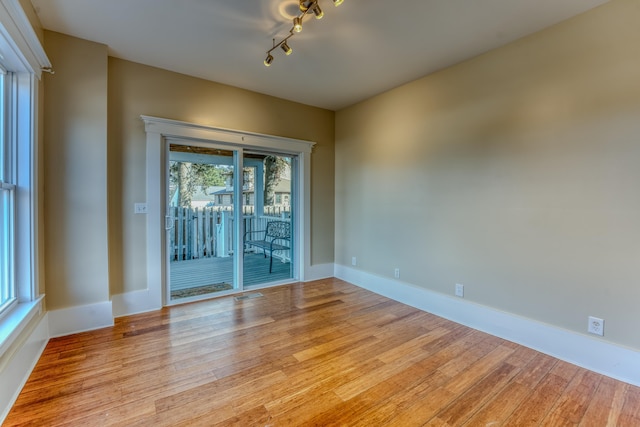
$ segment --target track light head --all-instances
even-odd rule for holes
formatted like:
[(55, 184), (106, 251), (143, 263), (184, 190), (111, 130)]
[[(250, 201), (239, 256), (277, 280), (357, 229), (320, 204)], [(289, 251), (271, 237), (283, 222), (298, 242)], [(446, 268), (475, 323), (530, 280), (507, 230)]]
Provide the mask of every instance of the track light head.
[(314, 2), (315, 1), (304, 0), (300, 0), (299, 3), (299, 8), (302, 13), (306, 13), (309, 8)]
[(283, 41), (281, 45), (280, 45), (282, 50), (284, 51), (286, 55), (290, 55), (292, 52), (292, 48), (288, 45), (286, 41)]
[(264, 65), (268, 67), (271, 66), (272, 62), (273, 62), (274, 58), (271, 54), (268, 54), (264, 61)]
[(321, 18), (325, 15), (324, 14), (322, 10), (318, 4), (316, 3), (313, 7), (313, 9), (312, 10), (315, 15), (316, 19), (323, 19)]
[(302, 31), (302, 18), (300, 17), (295, 17), (293, 20), (293, 30), (298, 33)]

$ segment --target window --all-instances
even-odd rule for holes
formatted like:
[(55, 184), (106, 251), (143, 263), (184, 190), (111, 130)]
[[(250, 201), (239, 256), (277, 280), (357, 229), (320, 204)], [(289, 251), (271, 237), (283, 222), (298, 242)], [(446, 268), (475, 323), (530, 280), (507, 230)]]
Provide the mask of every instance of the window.
[(37, 117), (38, 81), (44, 69), (50, 69), (51, 65), (19, 0), (0, 0), (0, 358), (21, 335), (31, 320), (42, 311), (42, 297), (38, 293), (37, 279), (36, 240), (38, 234), (36, 217), (37, 207), (36, 189), (37, 175), (35, 154), (37, 150)]
[(9, 111), (10, 113), (11, 74), (7, 74), (4, 69), (0, 69), (0, 315), (16, 302), (16, 291), (14, 275), (14, 246), (15, 226), (14, 219), (15, 193), (14, 158), (13, 154), (15, 151), (12, 146), (12, 140), (9, 127), (10, 120)]

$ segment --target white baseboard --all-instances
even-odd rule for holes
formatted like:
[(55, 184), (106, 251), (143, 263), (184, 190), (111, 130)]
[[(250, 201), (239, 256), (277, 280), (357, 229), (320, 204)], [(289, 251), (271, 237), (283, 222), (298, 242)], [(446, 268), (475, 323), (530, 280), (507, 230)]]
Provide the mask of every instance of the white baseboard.
[(65, 309), (53, 310), (48, 312), (49, 318), (49, 328), (51, 337), (57, 337), (112, 326), (114, 325), (113, 316), (112, 305), (111, 301), (104, 302), (72, 307)]
[(11, 356), (11, 360), (0, 371), (0, 415), (0, 424), (2, 424), (7, 416), (32, 371), (40, 357), (49, 339), (48, 316), (46, 313), (40, 320), (38, 324), (20, 348)]
[(301, 281), (306, 282), (334, 277), (335, 264), (331, 263), (325, 264), (320, 264), (308, 266), (305, 269), (304, 276)]
[(152, 297), (148, 289), (147, 289), (113, 295), (112, 297), (113, 309), (113, 316), (114, 318), (147, 312), (161, 309), (163, 307), (155, 302), (159, 299)]
[(636, 386), (640, 386), (640, 353), (611, 343), (557, 327), (474, 303), (406, 283), (368, 273), (341, 265), (335, 265), (335, 277), (376, 293), (422, 310), (487, 333), (522, 345), (601, 374), (623, 381)]

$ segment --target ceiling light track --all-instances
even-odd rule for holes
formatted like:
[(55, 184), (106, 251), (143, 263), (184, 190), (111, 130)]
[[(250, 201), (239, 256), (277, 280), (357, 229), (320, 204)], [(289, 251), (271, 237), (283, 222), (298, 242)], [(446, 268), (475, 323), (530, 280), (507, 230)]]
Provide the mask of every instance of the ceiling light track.
[[(324, 13), (319, 4), (319, 0), (299, 0), (299, 6), (300, 14), (293, 19), (293, 25), (288, 35), (277, 43), (276, 44), (276, 39), (273, 39), (273, 47), (267, 51), (267, 55), (264, 61), (265, 66), (269, 67), (274, 61), (273, 51), (280, 47), (286, 55), (290, 55), (293, 51), (288, 42), (289, 39), (297, 33), (302, 32), (304, 18), (309, 14), (313, 14), (316, 19), (322, 19)], [(332, 0), (335, 6), (338, 6), (343, 3), (343, 0)]]

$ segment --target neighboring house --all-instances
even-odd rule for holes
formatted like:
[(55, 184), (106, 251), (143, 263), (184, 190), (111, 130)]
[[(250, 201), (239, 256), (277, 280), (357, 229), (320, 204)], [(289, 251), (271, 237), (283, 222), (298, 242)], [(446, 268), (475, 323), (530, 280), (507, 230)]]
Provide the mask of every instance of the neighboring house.
[[(233, 190), (227, 186), (212, 186), (204, 188), (197, 185), (192, 195), (190, 208), (213, 207), (218, 207), (231, 208), (233, 205)], [(274, 202), (271, 206), (282, 208), (289, 208), (291, 200), (291, 181), (287, 179), (281, 179), (278, 183), (275, 189)], [(256, 195), (255, 190), (251, 184), (247, 189), (243, 190), (244, 206), (255, 206)], [(178, 192), (176, 188), (171, 188), (170, 206), (178, 206)]]
[[(271, 206), (285, 208), (290, 207), (291, 197), (291, 181), (287, 179), (281, 179), (278, 183), (275, 189), (274, 202)], [(228, 187), (226, 187), (214, 193), (215, 197), (214, 206), (233, 206), (233, 191)], [(252, 185), (243, 190), (244, 204), (246, 206), (255, 206), (255, 199), (256, 195), (255, 190)]]
[(213, 186), (204, 188), (199, 185), (195, 192), (192, 194), (191, 207), (196, 208), (215, 205), (215, 194), (222, 189), (226, 187), (217, 186)]
[[(221, 186), (212, 186), (204, 188), (201, 186), (196, 186), (195, 190), (192, 195), (191, 203), (190, 207), (195, 208), (199, 208), (207, 206), (212, 206), (216, 205), (216, 198), (215, 194), (220, 191), (225, 189), (227, 187)], [(177, 189), (172, 189), (171, 194), (172, 192), (170, 206), (178, 206), (178, 193)]]

